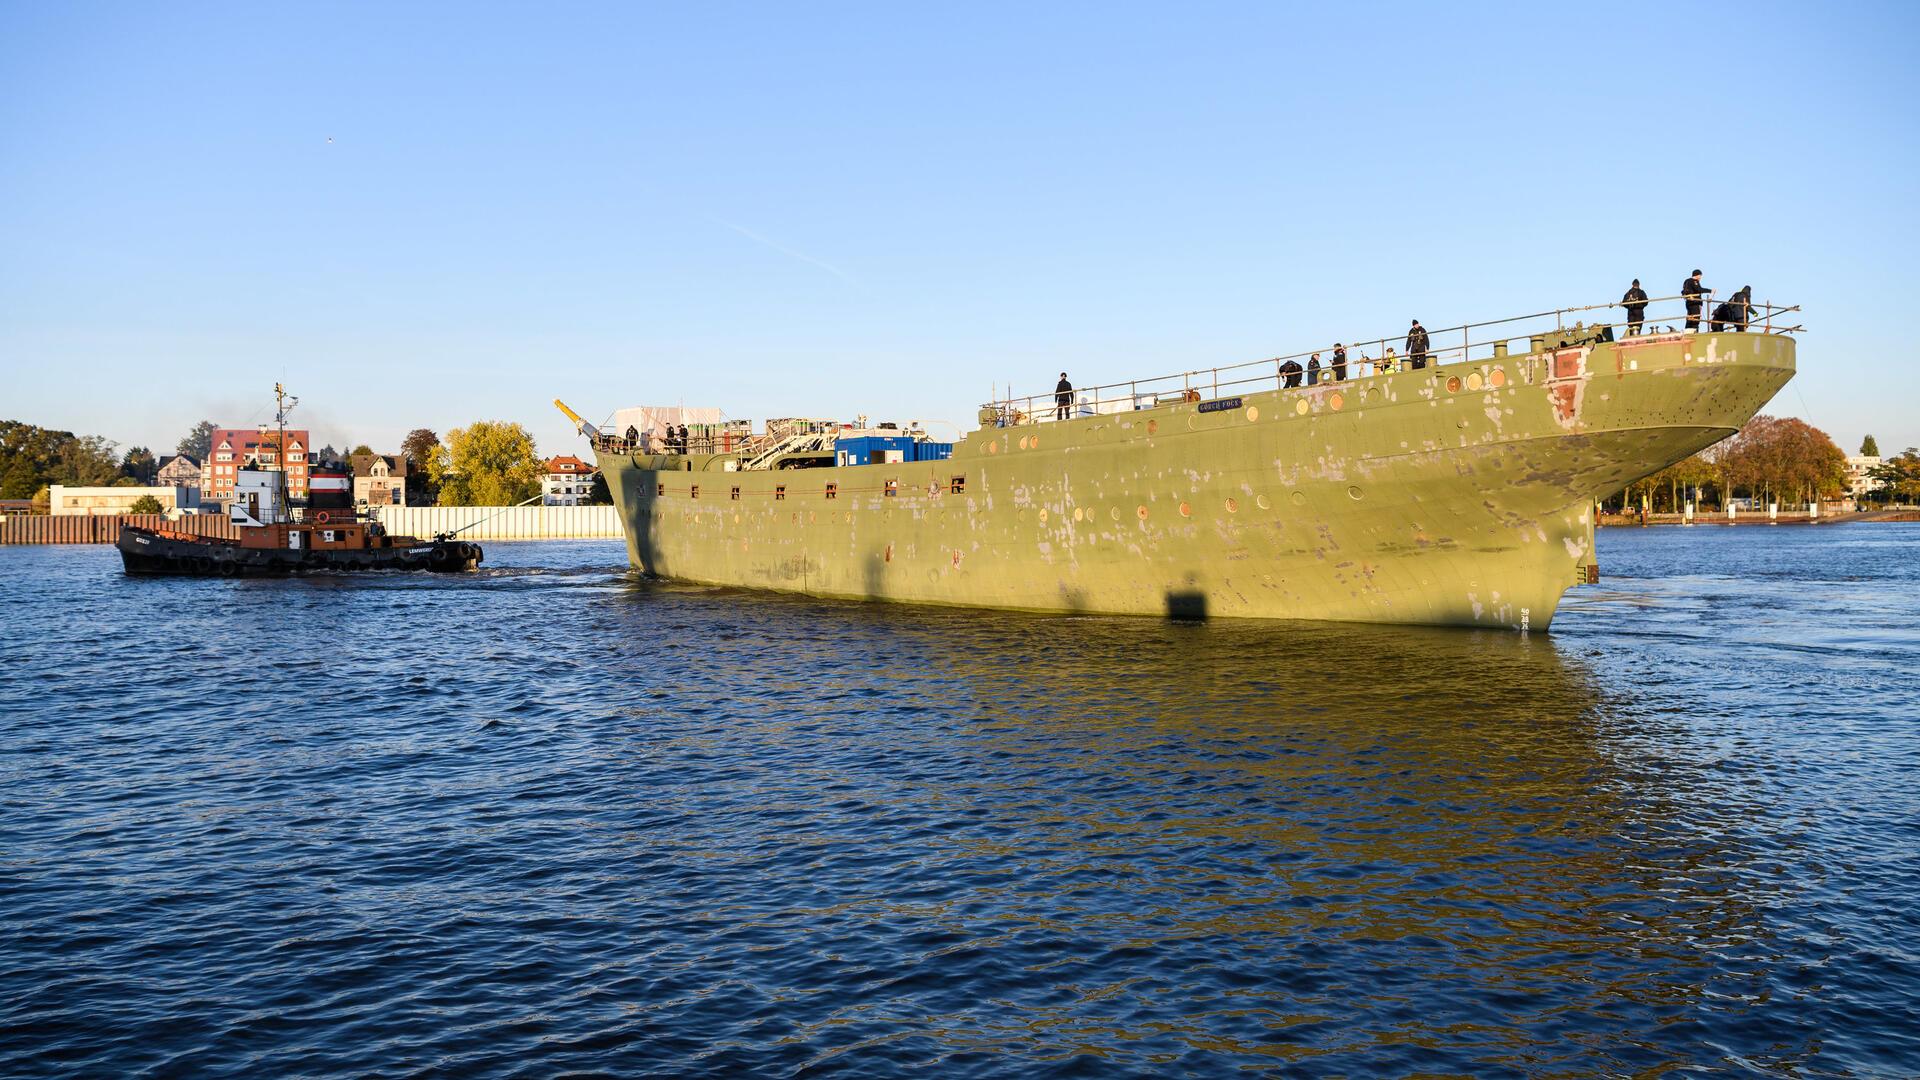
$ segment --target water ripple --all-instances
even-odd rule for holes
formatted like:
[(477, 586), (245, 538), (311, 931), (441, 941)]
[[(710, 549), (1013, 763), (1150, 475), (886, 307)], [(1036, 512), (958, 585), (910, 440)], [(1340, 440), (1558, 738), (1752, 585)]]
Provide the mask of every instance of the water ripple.
[(1608, 585), (1574, 592), (1550, 636), (1355, 627), (1199, 624), (844, 605), (629, 580), (617, 544), (489, 544), (488, 572), (464, 578), (129, 581), (105, 548), (0, 549), (7, 627), (0, 646), (0, 1070), (9, 1075), (893, 1075), (1474, 1075), (1913, 1075), (1920, 1067), (1909, 1014), (1920, 980), (1914, 932), (1917, 602), (1915, 530), (1900, 526), (1618, 531), (1601, 537)]

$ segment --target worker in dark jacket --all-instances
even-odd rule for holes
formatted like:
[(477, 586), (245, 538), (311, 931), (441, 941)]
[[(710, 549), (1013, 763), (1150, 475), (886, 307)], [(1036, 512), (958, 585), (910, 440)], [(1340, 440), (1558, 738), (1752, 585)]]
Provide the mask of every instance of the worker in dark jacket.
[(1313, 353), (1306, 366), (1306, 385), (1311, 386), (1317, 385), (1322, 367), (1318, 353)]
[(1333, 350), (1331, 364), (1332, 376), (1335, 381), (1344, 381), (1347, 377), (1347, 355), (1346, 351), (1341, 343), (1336, 343)]
[(1648, 296), (1642, 288), (1638, 279), (1634, 279), (1630, 287), (1623, 296), (1621, 303), (1626, 309), (1627, 336), (1638, 336), (1641, 332), (1646, 308), (1648, 304)]
[(1703, 271), (1697, 269), (1682, 283), (1681, 292), (1685, 300), (1687, 316), (1684, 328), (1689, 331), (1699, 331), (1705, 296), (1710, 294), (1711, 290), (1704, 286), (1701, 280)]
[(1055, 391), (1056, 409), (1055, 416), (1056, 420), (1065, 420), (1069, 418), (1070, 408), (1073, 398), (1073, 388), (1067, 377), (1067, 373), (1062, 372)]
[(1417, 319), (1413, 319), (1405, 344), (1411, 368), (1415, 370), (1424, 369), (1427, 363), (1427, 356), (1430, 343), (1428, 334)]
[(1733, 296), (1732, 300), (1737, 318), (1733, 325), (1738, 332), (1745, 332), (1753, 317), (1752, 286), (1746, 285)]
[(1301, 386), (1302, 367), (1297, 361), (1290, 359), (1281, 364), (1278, 369), (1283, 378), (1285, 387), (1292, 388)]

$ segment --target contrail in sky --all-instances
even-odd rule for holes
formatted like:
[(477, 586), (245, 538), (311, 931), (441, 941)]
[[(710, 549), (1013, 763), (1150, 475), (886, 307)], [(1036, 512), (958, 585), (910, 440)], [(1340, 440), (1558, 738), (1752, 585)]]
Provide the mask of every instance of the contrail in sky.
[(851, 284), (859, 284), (853, 277), (832, 264), (787, 247), (745, 227), (726, 220), (715, 218), (718, 223), (764, 246), (793, 258), (820, 268)]

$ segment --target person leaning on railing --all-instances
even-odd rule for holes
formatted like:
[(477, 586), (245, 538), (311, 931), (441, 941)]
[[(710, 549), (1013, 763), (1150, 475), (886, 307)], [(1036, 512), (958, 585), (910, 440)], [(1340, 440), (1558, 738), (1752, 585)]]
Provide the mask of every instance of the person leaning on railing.
[(1347, 371), (1348, 363), (1346, 350), (1341, 343), (1336, 343), (1333, 350), (1331, 365), (1334, 381), (1344, 381), (1347, 377)]

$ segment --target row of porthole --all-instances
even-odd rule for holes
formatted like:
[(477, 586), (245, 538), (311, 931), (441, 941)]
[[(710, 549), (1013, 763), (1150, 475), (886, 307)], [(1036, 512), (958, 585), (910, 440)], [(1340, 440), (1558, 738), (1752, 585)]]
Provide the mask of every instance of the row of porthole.
[(1446, 381), (1445, 386), (1449, 393), (1459, 393), (1463, 388), (1470, 392), (1479, 391), (1484, 387), (1498, 389), (1505, 386), (1508, 380), (1504, 369), (1496, 367), (1485, 377), (1478, 371), (1470, 372), (1463, 380), (1459, 375), (1450, 376)]

